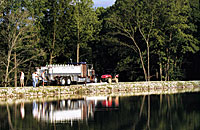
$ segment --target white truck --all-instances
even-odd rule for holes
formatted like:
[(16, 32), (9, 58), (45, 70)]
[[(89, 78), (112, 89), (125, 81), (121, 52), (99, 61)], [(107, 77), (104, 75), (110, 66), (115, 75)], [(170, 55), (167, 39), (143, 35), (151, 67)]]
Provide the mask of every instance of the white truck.
[(47, 65), (43, 67), (37, 68), (37, 72), (39, 76), (45, 71), (45, 76), (47, 80), (47, 82), (51, 84), (51, 83), (55, 83), (58, 85), (69, 85), (73, 82), (76, 83), (80, 83), (80, 82), (84, 83), (93, 82), (97, 82), (97, 79), (95, 75), (95, 71), (92, 64), (86, 64), (84, 61), (83, 63), (65, 64), (61, 65), (59, 64), (51, 65)]

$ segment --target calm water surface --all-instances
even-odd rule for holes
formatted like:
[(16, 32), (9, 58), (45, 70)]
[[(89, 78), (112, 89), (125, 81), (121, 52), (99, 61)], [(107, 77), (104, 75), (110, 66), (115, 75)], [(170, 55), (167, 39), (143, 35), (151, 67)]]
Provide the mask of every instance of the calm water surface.
[(69, 130), (141, 130), (145, 129), (158, 130), (200, 130), (200, 93), (183, 93), (185, 94), (165, 95), (137, 96), (129, 97), (90, 97), (78, 99), (71, 99), (50, 101), (46, 101), (38, 102), (34, 101), (30, 103), (22, 103), (11, 105), (0, 105), (0, 130)]

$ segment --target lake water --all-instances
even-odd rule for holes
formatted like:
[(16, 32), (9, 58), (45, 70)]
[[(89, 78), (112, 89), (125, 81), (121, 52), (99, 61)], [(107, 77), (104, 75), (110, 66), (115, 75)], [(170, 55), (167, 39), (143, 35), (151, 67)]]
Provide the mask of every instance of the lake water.
[(0, 130), (69, 130), (140, 130), (144, 129), (159, 130), (200, 130), (200, 95), (199, 91), (194, 93), (187, 93), (168, 95), (135, 96), (129, 97), (91, 97), (75, 99), (71, 99), (50, 101), (35, 101), (28, 103), (21, 103), (10, 105), (0, 105)]

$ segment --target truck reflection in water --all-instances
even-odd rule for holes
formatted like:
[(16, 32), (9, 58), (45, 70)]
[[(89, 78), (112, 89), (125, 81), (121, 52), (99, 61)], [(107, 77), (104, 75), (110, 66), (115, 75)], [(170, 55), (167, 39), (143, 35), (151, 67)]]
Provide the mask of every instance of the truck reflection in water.
[(87, 98), (79, 99), (75, 99), (61, 100), (49, 102), (33, 102), (33, 116), (35, 119), (53, 123), (71, 122), (74, 121), (81, 121), (91, 119), (95, 118), (94, 117), (95, 111), (103, 111), (114, 110), (119, 108), (119, 97), (85, 97)]

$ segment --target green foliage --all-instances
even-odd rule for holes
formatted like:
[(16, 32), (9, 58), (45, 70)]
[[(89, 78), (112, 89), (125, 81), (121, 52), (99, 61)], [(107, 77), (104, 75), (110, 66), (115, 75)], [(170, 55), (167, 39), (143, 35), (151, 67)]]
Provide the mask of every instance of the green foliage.
[(74, 45), (76, 48), (79, 44), (80, 46), (80, 50), (76, 50), (80, 52), (79, 59), (80, 57), (80, 61), (85, 61), (83, 60), (87, 58), (85, 57), (91, 57), (92, 50), (90, 46), (87, 44), (95, 40), (95, 34), (99, 33), (98, 32), (98, 27), (100, 23), (99, 22), (96, 14), (94, 9), (92, 8), (93, 4), (92, 0), (82, 0), (80, 1), (74, 1), (72, 7), (72, 14), (70, 18), (70, 24), (67, 26), (70, 26), (70, 29), (68, 33), (69, 33), (71, 38), (70, 40)]
[[(144, 80), (143, 66), (138, 51), (139, 47), (143, 58), (145, 69), (147, 69), (148, 59), (150, 59), (150, 72), (151, 80), (173, 80), (198, 79), (200, 61), (196, 60), (200, 58), (200, 35), (199, 31), (200, 25), (200, 17), (199, 0), (155, 0), (151, 1), (147, 0), (117, 0), (113, 6), (106, 8), (101, 7), (97, 8), (93, 8), (93, 0), (81, 0), (77, 1), (71, 0), (16, 0), (1, 0), (0, 5), (0, 59), (1, 63), (0, 70), (0, 81), (5, 81), (5, 72), (7, 64), (8, 52), (12, 46), (12, 41), (21, 28), (24, 28), (19, 38), (16, 39), (16, 43), (11, 50), (9, 70), (14, 70), (14, 54), (16, 51), (18, 64), (17, 69), (25, 71), (26, 78), (27, 83), (31, 83), (31, 74), (35, 67), (44, 65), (52, 60), (52, 63), (59, 64), (69, 63), (71, 58), (74, 63), (77, 57), (77, 45), (80, 45), (80, 61), (85, 61), (89, 63), (93, 63), (97, 74), (100, 75), (106, 73), (120, 73), (120, 81), (125, 81)], [(14, 72), (9, 73), (9, 80), (13, 82)], [(150, 58), (148, 58), (148, 51), (147, 47), (149, 47)], [(43, 57), (36, 57), (42, 53)], [(138, 46), (133, 43), (136, 42)], [(19, 18), (24, 18), (23, 20)]]
[(163, 68), (168, 64), (170, 64), (170, 69), (166, 70), (169, 72), (163, 72), (166, 73), (170, 73), (170, 79), (173, 80), (182, 79), (185, 77), (179, 75), (184, 75), (182, 68), (183, 58), (186, 53), (190, 52), (194, 53), (198, 51), (199, 49), (199, 42), (194, 36), (195, 29), (194, 28), (195, 26), (190, 19), (192, 12), (190, 4), (188, 1), (184, 1), (180, 0), (178, 1), (162, 1), (160, 7), (162, 10), (159, 15), (155, 30), (154, 36), (156, 44), (156, 46), (153, 46), (155, 52), (159, 52), (158, 56), (159, 58), (158, 63), (164, 65)]
[[(112, 14), (108, 20), (111, 24), (111, 32), (115, 31), (115, 36), (118, 40), (123, 41), (122, 45), (135, 49), (131, 44), (132, 44), (128, 39), (133, 36), (139, 47), (143, 52), (144, 63), (148, 63), (144, 60), (147, 60), (146, 54), (147, 52), (143, 43), (150, 41), (150, 57), (152, 67), (151, 72), (152, 73), (156, 70), (161, 70), (163, 74), (160, 74), (161, 79), (170, 80), (185, 79), (183, 67), (184, 58), (187, 53), (196, 53), (199, 49), (199, 40), (194, 35), (197, 28), (191, 20), (192, 9), (189, 1), (185, 1), (181, 0), (177, 1), (151, 1), (151, 2), (143, 0), (144, 1), (118, 0), (112, 9)], [(127, 68), (121, 64), (122, 66), (119, 68)], [(144, 35), (140, 36), (139, 32)], [(125, 65), (127, 63), (124, 61)], [(150, 23), (153, 22), (153, 24)], [(156, 74), (151, 74), (152, 75)]]

